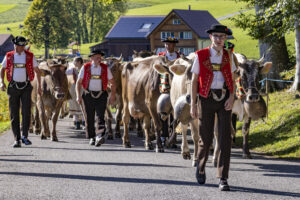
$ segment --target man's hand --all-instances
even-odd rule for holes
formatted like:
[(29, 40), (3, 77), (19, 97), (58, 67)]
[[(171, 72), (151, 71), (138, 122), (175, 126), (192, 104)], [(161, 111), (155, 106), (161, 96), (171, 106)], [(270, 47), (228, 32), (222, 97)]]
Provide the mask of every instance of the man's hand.
[(1, 91), (5, 91), (6, 90), (6, 86), (4, 82), (3, 81), (0, 85)]
[(234, 95), (232, 94), (230, 94), (229, 98), (226, 100), (225, 105), (225, 110), (229, 111), (230, 109), (231, 111), (234, 103)]
[(190, 113), (192, 118), (194, 119), (198, 117), (198, 113), (197, 106), (196, 104), (192, 104), (191, 106)]
[(79, 98), (78, 96), (76, 100), (79, 105), (81, 105), (82, 101), (82, 97), (80, 95)]

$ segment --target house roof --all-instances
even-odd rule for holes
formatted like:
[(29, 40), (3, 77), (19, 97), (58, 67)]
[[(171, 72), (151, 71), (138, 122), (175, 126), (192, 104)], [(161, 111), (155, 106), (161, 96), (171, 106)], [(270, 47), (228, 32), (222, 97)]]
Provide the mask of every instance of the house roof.
[(165, 17), (166, 16), (121, 16), (119, 19), (107, 34), (104, 39), (129, 38), (147, 38), (147, 37), (156, 27)]
[(11, 34), (0, 34), (0, 46), (2, 46), (10, 37), (11, 36), (13, 35)]
[[(173, 13), (175, 13), (193, 32), (196, 33), (199, 38), (204, 39), (209, 39), (209, 34), (205, 32), (214, 24), (219, 24), (219, 23), (208, 11), (200, 10), (185, 10), (173, 9), (164, 19), (156, 28), (166, 20)], [(228, 37), (231, 38), (233, 37)]]

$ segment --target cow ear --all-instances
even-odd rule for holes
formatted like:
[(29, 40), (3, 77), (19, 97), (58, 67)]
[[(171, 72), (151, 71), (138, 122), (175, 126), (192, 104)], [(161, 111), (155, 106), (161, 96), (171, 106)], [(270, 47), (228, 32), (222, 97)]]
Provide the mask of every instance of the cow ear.
[(265, 64), (261, 67), (260, 71), (260, 74), (267, 74), (270, 70), (272, 66), (272, 62), (268, 62), (264, 63)]
[(169, 68), (172, 73), (176, 75), (180, 75), (184, 74), (185, 70), (186, 70), (186, 66), (185, 65), (175, 64), (169, 67)]
[(159, 74), (163, 74), (168, 73), (168, 71), (163, 65), (159, 64), (154, 64), (153, 67)]

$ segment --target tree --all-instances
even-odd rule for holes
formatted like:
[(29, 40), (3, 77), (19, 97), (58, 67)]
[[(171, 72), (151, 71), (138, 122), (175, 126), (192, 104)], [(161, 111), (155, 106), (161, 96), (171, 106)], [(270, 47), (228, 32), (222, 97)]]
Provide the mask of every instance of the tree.
[(25, 27), (24, 32), (25, 35), (30, 38), (31, 42), (35, 44), (38, 48), (43, 46), (45, 49), (45, 57), (48, 58), (49, 56), (49, 48), (67, 47), (67, 46), (72, 35), (71, 27), (71, 23), (70, 16), (66, 10), (62, 0), (34, 0), (31, 6), (24, 22)]
[(272, 34), (284, 34), (290, 31), (295, 31), (295, 39), (296, 61), (296, 69), (294, 82), (291, 88), (292, 92), (296, 90), (300, 91), (300, 0), (276, 0), (275, 2), (274, 0), (272, 6), (267, 10), (265, 15), (264, 20), (271, 24), (272, 24), (274, 33)]
[[(265, 55), (265, 61), (273, 61), (273, 66), (269, 75), (272, 79), (279, 79), (280, 77), (279, 73), (287, 67), (289, 63), (289, 57), (286, 43), (284, 35), (280, 34), (273, 34), (273, 29), (272, 25), (268, 22), (264, 20), (265, 16), (265, 12), (269, 7), (273, 5), (274, 0), (264, 0), (260, 1), (254, 0), (237, 0), (242, 1), (247, 3), (250, 8), (255, 6), (256, 14), (242, 14), (237, 18), (233, 20), (237, 26), (245, 30), (247, 29), (250, 36), (255, 39), (259, 40), (260, 55)], [(285, 86), (279, 82), (273, 82), (269, 84), (272, 89), (281, 89)]]

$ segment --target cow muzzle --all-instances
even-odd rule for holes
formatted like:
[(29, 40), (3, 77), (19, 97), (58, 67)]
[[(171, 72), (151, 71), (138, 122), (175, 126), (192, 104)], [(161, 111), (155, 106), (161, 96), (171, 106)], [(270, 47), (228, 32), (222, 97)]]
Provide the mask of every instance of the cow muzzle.
[(63, 99), (65, 96), (65, 94), (60, 92), (55, 92), (55, 98), (58, 99)]
[(258, 102), (260, 100), (260, 96), (257, 89), (255, 88), (249, 88), (246, 96), (246, 101), (250, 103), (253, 102)]

